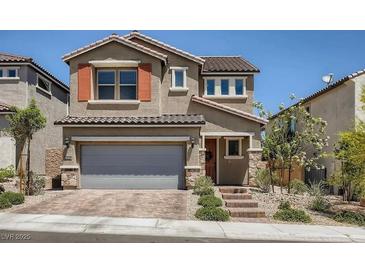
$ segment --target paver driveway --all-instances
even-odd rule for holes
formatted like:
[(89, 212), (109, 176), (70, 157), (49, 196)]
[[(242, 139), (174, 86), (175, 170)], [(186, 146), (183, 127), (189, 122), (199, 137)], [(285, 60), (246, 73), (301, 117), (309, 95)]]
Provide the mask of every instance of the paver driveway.
[(186, 191), (172, 190), (84, 190), (68, 191), (61, 195), (44, 200), (38, 203), (14, 210), (14, 213), (54, 214), (75, 215), (121, 217), (161, 218), (182, 219), (187, 219), (187, 196)]

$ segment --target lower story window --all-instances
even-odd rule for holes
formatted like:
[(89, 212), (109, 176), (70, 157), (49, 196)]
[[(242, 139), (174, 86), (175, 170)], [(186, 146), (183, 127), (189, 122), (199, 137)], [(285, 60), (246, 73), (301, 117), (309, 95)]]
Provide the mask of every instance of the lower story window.
[(240, 155), (239, 148), (239, 140), (228, 140), (228, 156), (238, 156)]

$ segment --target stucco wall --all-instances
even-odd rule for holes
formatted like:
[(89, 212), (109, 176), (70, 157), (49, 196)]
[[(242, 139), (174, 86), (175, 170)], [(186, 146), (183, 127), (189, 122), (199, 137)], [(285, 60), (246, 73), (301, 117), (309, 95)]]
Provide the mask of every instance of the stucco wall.
[(362, 92), (365, 87), (365, 75), (362, 75), (356, 78), (355, 79), (355, 116), (357, 120), (364, 121), (365, 123), (365, 109), (361, 109), (365, 106), (364, 102), (363, 104), (360, 99), (361, 99)]
[[(354, 92), (355, 90), (355, 84), (353, 81), (349, 81), (344, 84), (314, 99), (304, 106), (310, 106), (310, 112), (315, 117), (320, 117), (326, 121), (327, 121), (326, 134), (330, 137), (329, 142), (329, 146), (324, 148), (323, 151), (327, 153), (333, 153), (334, 145), (338, 139), (338, 134), (342, 131), (348, 130), (354, 126), (355, 102)], [(321, 160), (320, 163), (324, 165), (327, 169), (327, 176), (331, 176), (336, 169), (336, 162), (332, 157), (328, 157)]]
[(8, 122), (5, 117), (5, 115), (0, 115), (0, 168), (2, 168), (6, 167), (10, 165), (15, 165), (15, 156), (16, 150), (15, 141), (10, 137), (5, 135), (3, 131), (5, 129), (8, 127)]

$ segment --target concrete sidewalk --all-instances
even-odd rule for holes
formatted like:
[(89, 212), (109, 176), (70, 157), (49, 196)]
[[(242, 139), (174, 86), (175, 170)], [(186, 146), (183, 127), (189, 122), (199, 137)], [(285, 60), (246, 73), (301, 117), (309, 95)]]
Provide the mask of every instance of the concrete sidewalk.
[(355, 227), (282, 224), (205, 222), (180, 220), (124, 218), (77, 216), (33, 214), (0, 213), (0, 242), (17, 242), (20, 234), (30, 234), (21, 242), (365, 242), (365, 228)]

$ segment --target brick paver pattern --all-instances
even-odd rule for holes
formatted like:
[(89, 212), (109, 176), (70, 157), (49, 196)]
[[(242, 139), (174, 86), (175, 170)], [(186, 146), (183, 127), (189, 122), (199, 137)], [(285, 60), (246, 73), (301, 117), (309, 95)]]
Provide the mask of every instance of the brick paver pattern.
[(13, 211), (15, 213), (42, 214), (57, 214), (68, 215), (91, 216), (125, 217), (148, 218), (187, 219), (187, 196), (186, 191), (172, 190), (91, 190), (81, 189), (83, 190), (68, 191), (63, 195), (44, 200), (36, 204)]

